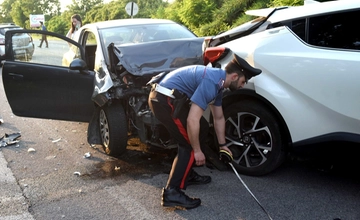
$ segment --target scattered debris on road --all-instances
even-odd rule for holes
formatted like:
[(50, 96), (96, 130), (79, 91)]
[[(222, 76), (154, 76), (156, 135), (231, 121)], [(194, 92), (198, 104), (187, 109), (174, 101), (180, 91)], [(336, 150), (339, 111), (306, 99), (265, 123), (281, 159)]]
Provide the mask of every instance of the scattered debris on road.
[(3, 120), (0, 116), (0, 125), (5, 122)]
[(60, 137), (59, 139), (53, 140), (52, 143), (55, 143), (60, 141), (61, 139)]
[(0, 138), (0, 147), (5, 147), (9, 145), (11, 145), (19, 142), (18, 138), (22, 136), (21, 135), (19, 131), (18, 133), (8, 134), (4, 133), (6, 134), (4, 136)]
[(37, 151), (33, 148), (29, 148), (28, 150), (29, 154), (31, 152), (35, 152)]
[(81, 176), (81, 173), (76, 171), (75, 173), (74, 171), (74, 175)]
[(83, 157), (86, 158), (90, 158), (91, 157), (91, 153), (90, 152), (86, 152), (88, 153), (85, 153)]

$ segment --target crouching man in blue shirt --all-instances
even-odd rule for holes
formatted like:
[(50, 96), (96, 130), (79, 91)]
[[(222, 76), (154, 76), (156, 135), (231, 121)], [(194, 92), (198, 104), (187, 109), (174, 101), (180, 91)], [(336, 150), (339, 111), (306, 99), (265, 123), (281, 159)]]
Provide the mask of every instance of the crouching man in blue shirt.
[(232, 60), (224, 69), (207, 67), (200, 65), (195, 65), (183, 67), (175, 70), (169, 73), (158, 83), (154, 84), (149, 96), (148, 102), (151, 109), (156, 118), (166, 127), (172, 137), (178, 144), (178, 153), (173, 162), (172, 166), (166, 186), (162, 191), (162, 198), (161, 205), (169, 207), (180, 207), (189, 209), (198, 207), (201, 203), (200, 198), (192, 198), (186, 195), (182, 190), (185, 190), (188, 185), (199, 184), (206, 184), (212, 181), (210, 176), (201, 176), (192, 169), (194, 161), (197, 166), (204, 165), (206, 159), (201, 147), (205, 145), (208, 134), (208, 123), (202, 115), (209, 104), (214, 121), (214, 126), (220, 149), (228, 151), (231, 154), (230, 150), (225, 146), (225, 120), (222, 107), (222, 92), (225, 87), (234, 90), (241, 89), (250, 78), (261, 73), (261, 70), (252, 67), (244, 60), (236, 55)]

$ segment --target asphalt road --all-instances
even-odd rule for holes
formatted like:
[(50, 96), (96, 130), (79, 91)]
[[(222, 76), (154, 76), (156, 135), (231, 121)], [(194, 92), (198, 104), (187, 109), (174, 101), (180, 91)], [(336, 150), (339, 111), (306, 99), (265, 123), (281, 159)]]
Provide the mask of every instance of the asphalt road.
[[(82, 123), (14, 117), (3, 92), (2, 80), (0, 80), (0, 117), (5, 121), (0, 126), (0, 137), (6, 134), (22, 132), (18, 143), (0, 148), (0, 171), (9, 173), (0, 177), (0, 220), (21, 219), (52, 220), (61, 219), (203, 219), (209, 220), (228, 219), (260, 220), (258, 219), (269, 219), (231, 170), (220, 171), (207, 167), (195, 168), (201, 174), (210, 175), (213, 181), (209, 185), (187, 187), (186, 194), (202, 198), (202, 206), (191, 210), (182, 210), (160, 207), (160, 190), (165, 184), (174, 152), (151, 148), (140, 143), (135, 139), (130, 139), (127, 153), (120, 159), (113, 158), (104, 154), (100, 146), (89, 147), (86, 141), (87, 123)], [(305, 219), (328, 220), (338, 219), (345, 220), (360, 219), (360, 195), (359, 166), (354, 163), (348, 165), (348, 156), (354, 156), (353, 152), (347, 150), (347, 144), (336, 145), (340, 152), (349, 152), (333, 161), (319, 162), (304, 157), (288, 161), (273, 173), (260, 177), (241, 176), (245, 182), (273, 219), (284, 220), (301, 220)], [(83, 158), (86, 152), (91, 154), (91, 158)], [(30, 147), (36, 151), (29, 152)], [(78, 171), (80, 175), (73, 174)]]

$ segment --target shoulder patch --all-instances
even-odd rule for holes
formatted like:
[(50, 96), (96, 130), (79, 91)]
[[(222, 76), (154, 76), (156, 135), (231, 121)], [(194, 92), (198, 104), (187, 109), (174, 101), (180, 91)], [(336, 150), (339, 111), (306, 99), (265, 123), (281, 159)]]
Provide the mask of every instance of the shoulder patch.
[(220, 81), (218, 83), (219, 89), (223, 89), (224, 83), (225, 82), (224, 79), (220, 79)]

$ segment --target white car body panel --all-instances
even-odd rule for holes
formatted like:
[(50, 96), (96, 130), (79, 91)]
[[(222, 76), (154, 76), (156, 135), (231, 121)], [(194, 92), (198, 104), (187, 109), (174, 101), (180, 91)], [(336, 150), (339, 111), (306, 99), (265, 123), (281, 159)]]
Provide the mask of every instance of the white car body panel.
[[(360, 133), (360, 100), (354, 96), (360, 93), (360, 88), (357, 83), (360, 78), (360, 72), (350, 71), (359, 69), (360, 51), (322, 49), (305, 44), (287, 28), (279, 27), (235, 40), (221, 45), (233, 49), (231, 50), (257, 68), (262, 69), (262, 74), (252, 79), (255, 86), (256, 93), (262, 96), (275, 106), (287, 123), (288, 128), (293, 142), (336, 132)], [(230, 61), (231, 56), (221, 62), (226, 65)], [(282, 65), (278, 65), (279, 59), (283, 60)], [(283, 45), (292, 45), (291, 49), (283, 46)]]
[[(295, 6), (289, 7), (285, 10), (280, 10), (279, 12), (275, 12), (268, 20), (272, 23), (276, 23), (276, 22), (289, 20), (294, 18), (298, 18), (310, 16), (316, 14), (320, 14), (329, 12), (346, 10), (351, 9), (356, 7), (360, 7), (360, 1), (356, 0), (343, 0), (339, 1), (326, 2), (326, 7), (324, 7), (324, 4), (308, 4), (301, 6)], [(263, 9), (249, 10), (245, 12), (248, 15), (264, 17), (268, 16), (275, 8), (265, 8)]]

